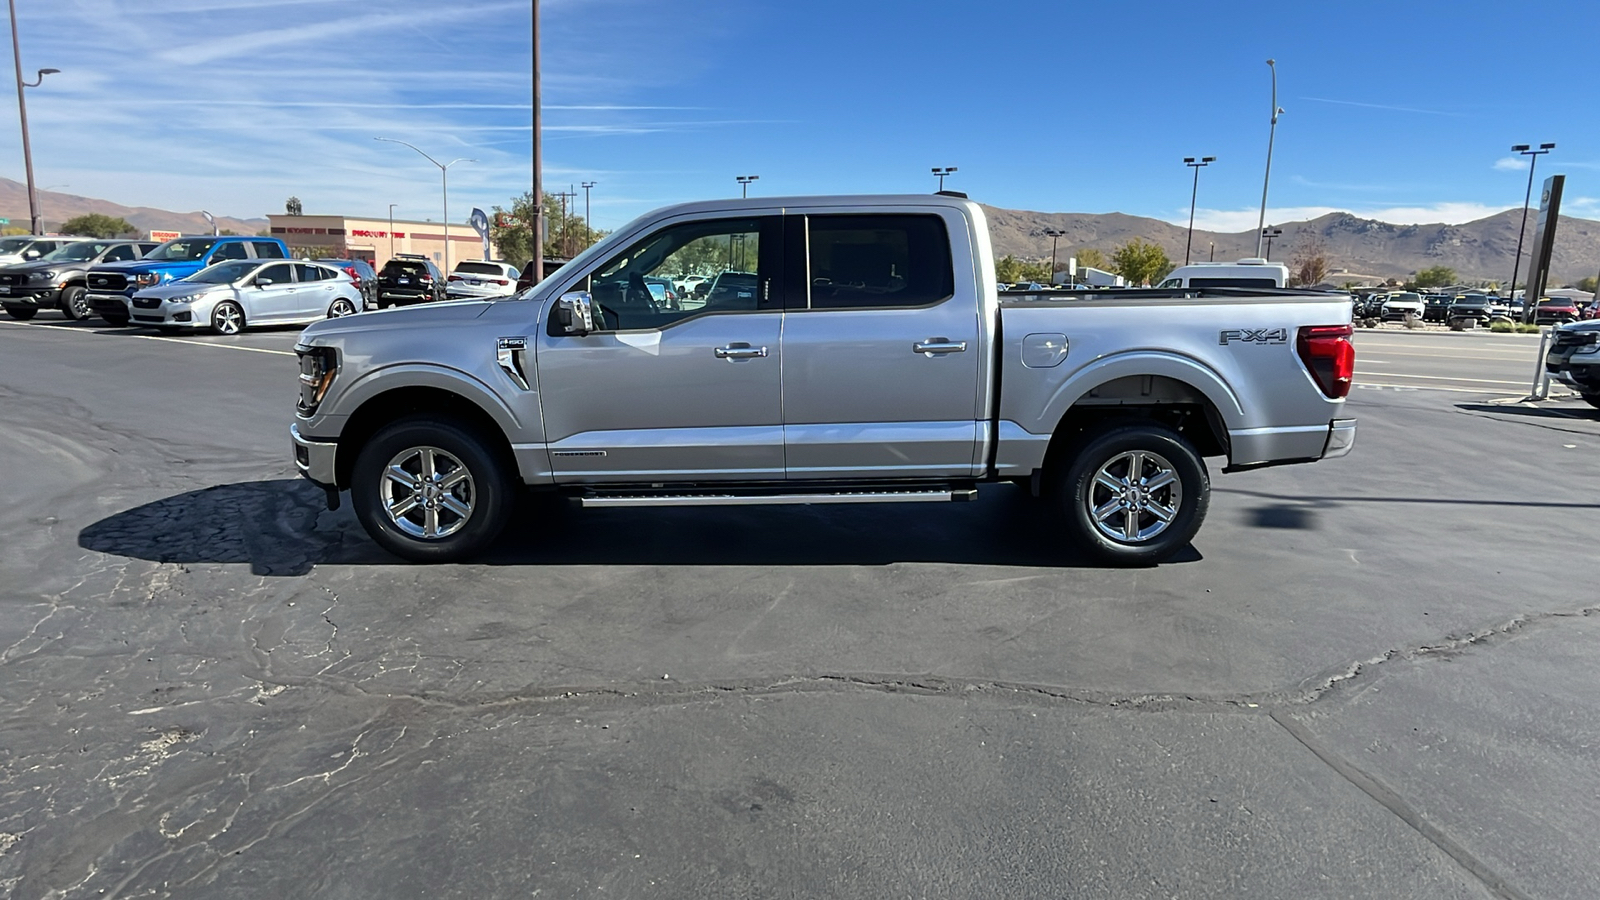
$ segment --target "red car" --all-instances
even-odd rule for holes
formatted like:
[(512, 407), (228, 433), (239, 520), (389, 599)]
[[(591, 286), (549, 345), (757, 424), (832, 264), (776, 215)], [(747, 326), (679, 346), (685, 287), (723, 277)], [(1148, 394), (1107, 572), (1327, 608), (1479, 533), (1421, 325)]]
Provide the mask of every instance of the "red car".
[(1556, 324), (1575, 321), (1579, 318), (1578, 310), (1572, 301), (1564, 298), (1544, 298), (1539, 301), (1534, 314), (1534, 325)]

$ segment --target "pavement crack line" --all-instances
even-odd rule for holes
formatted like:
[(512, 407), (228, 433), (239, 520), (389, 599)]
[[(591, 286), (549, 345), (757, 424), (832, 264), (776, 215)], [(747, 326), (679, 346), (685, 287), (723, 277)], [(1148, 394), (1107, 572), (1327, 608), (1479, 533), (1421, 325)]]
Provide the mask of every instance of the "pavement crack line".
[(1532, 900), (1531, 896), (1516, 888), (1444, 831), (1430, 822), (1396, 791), (1323, 745), (1303, 724), (1280, 712), (1271, 712), (1270, 717), (1317, 758), (1347, 781), (1409, 826), (1453, 860), (1497, 896), (1506, 900)]

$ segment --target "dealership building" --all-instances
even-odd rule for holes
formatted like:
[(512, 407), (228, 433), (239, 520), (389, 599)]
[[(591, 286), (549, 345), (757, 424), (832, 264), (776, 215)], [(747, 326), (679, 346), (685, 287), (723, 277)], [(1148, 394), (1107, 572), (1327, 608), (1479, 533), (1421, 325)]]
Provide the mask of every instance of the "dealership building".
[[(442, 268), (446, 268), (446, 244), (448, 240), (448, 267), (464, 260), (480, 260), (485, 258), (483, 242), (472, 228), (464, 224), (443, 226), (436, 222), (378, 218), (365, 218), (329, 215), (293, 215), (273, 214), (268, 216), (271, 236), (283, 239), (296, 257), (331, 257), (364, 259), (376, 268), (397, 254), (426, 255)], [(507, 261), (520, 268), (526, 261)], [(493, 252), (486, 258), (495, 258)]]

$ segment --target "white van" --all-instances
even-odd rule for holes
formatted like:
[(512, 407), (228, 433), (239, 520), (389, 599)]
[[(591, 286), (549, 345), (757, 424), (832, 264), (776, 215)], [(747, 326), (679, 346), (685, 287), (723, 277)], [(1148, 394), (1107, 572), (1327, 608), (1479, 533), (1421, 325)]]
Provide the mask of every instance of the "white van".
[(1288, 267), (1282, 263), (1273, 263), (1261, 258), (1246, 258), (1233, 263), (1197, 263), (1181, 266), (1171, 272), (1157, 287), (1162, 288), (1198, 288), (1215, 287), (1238, 288), (1285, 288), (1288, 280)]

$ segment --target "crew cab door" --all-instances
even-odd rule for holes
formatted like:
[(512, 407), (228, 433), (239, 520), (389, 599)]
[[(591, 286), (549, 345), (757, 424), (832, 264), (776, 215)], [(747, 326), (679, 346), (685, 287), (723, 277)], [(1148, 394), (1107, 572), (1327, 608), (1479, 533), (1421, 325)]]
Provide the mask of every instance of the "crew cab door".
[(803, 270), (803, 278), (791, 277), (783, 346), (783, 395), (787, 480), (936, 478), (972, 475), (977, 436), (980, 346), (979, 305), (970, 276), (958, 290), (947, 222), (940, 214), (922, 213), (788, 215), (789, 241), (789, 266)]
[[(592, 270), (567, 290), (591, 294), (595, 331), (583, 336), (569, 335), (546, 309), (535, 355), (544, 426), (555, 481), (569, 483), (654, 483), (728, 480), (781, 481), (784, 473), (781, 403), (782, 262), (781, 217), (745, 217), (668, 223)], [(699, 296), (665, 301), (650, 290), (646, 277), (682, 278), (686, 274), (704, 274), (721, 286)]]

